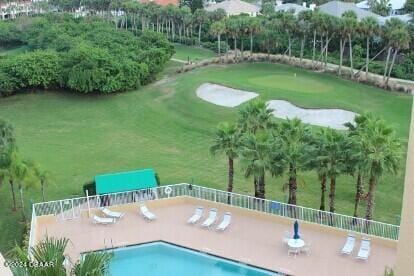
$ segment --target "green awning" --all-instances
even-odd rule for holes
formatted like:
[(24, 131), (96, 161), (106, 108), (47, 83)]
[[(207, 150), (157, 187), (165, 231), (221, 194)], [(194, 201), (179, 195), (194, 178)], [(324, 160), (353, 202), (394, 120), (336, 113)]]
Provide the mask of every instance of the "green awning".
[(96, 190), (96, 194), (103, 194), (121, 192), (143, 189), (152, 188), (157, 186), (157, 182), (155, 177), (155, 173), (153, 169), (142, 169), (144, 170), (139, 170), (107, 174), (99, 175), (95, 176)]

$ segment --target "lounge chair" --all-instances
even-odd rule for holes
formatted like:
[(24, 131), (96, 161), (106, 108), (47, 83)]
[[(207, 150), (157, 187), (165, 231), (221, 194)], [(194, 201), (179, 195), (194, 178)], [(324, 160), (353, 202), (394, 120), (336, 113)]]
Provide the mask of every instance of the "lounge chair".
[(112, 211), (111, 210), (104, 207), (100, 208), (100, 209), (107, 217), (119, 219), (123, 217), (124, 215), (124, 213)]
[(210, 209), (208, 218), (203, 222), (201, 226), (204, 227), (208, 228), (216, 222), (217, 216), (217, 209), (215, 208), (211, 208), (213, 209)]
[(204, 208), (200, 206), (196, 208), (194, 213), (193, 216), (188, 219), (187, 223), (190, 224), (194, 224), (198, 222), (201, 218), (202, 217)]
[(146, 207), (144, 203), (140, 203), (140, 209), (141, 213), (144, 217), (145, 218), (149, 220), (155, 220), (156, 218), (156, 217), (153, 213), (149, 211), (147, 207)]
[(223, 231), (227, 229), (227, 228), (231, 223), (232, 217), (230, 212), (226, 212), (223, 217), (223, 219), (221, 223), (220, 223), (216, 229), (216, 230)]
[(354, 235), (350, 234), (349, 233), (345, 244), (343, 248), (342, 249), (341, 253), (344, 254), (349, 255), (351, 254), (353, 250), (355, 245), (356, 237)]
[(368, 238), (362, 238), (361, 243), (361, 245), (356, 259), (367, 260), (370, 254), (370, 239)]
[(101, 225), (114, 224), (116, 222), (115, 218), (106, 218), (105, 216), (105, 218), (94, 215), (93, 220), (95, 224), (103, 224)]

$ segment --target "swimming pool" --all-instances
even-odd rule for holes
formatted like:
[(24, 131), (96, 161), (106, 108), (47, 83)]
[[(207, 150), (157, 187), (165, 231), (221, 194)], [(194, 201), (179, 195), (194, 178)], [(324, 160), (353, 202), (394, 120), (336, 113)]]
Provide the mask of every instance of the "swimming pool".
[(142, 245), (132, 246), (113, 250), (114, 255), (109, 265), (109, 271), (111, 276), (145, 275), (167, 276), (205, 276), (229, 276), (242, 275), (251, 276), (282, 275), (273, 272), (257, 268), (207, 254), (177, 246), (163, 242), (154, 242)]

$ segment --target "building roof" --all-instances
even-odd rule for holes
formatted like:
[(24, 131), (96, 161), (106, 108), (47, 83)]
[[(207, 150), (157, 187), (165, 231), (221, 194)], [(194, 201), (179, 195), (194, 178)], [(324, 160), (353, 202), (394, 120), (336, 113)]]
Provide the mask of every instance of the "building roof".
[[(390, 0), (389, 3), (391, 6), (392, 10), (396, 10), (403, 9), (406, 2), (406, 0)], [(363, 9), (370, 9), (370, 8), (369, 4), (367, 0), (365, 0), (356, 4), (357, 7)]]
[(143, 169), (145, 170), (140, 170), (124, 172), (108, 174), (100, 175), (95, 176), (96, 188), (96, 194), (103, 194), (121, 192), (143, 189), (152, 188), (157, 186), (157, 182), (155, 177), (155, 173), (153, 169)]
[(171, 4), (172, 5), (177, 6), (179, 5), (179, 1), (177, 0), (141, 0), (142, 3), (148, 3), (153, 2), (158, 5), (162, 6), (166, 6)]
[(320, 11), (329, 15), (337, 17), (341, 17), (343, 13), (347, 12), (348, 11), (354, 11), (357, 16), (358, 20), (371, 16), (377, 18), (378, 20), (380, 16), (376, 14), (366, 10), (359, 8), (353, 3), (344, 2), (338, 1), (332, 1), (319, 6), (318, 8)]
[(236, 15), (246, 13), (246, 14), (255, 13), (259, 12), (260, 8), (252, 4), (239, 0), (225, 0), (225, 1), (206, 7), (205, 10), (210, 11), (214, 11), (218, 9), (224, 9), (227, 14), (232, 15)]
[(278, 5), (275, 7), (275, 11), (285, 11), (285, 12), (293, 10), (295, 15), (303, 11), (310, 10), (309, 8), (305, 7), (302, 6), (297, 4), (291, 3), (287, 3), (285, 4)]

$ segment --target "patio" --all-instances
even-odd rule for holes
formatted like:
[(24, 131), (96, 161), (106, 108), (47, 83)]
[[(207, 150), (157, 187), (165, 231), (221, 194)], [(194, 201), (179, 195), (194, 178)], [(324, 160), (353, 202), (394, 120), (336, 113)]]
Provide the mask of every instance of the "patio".
[[(34, 244), (46, 235), (56, 237), (65, 237), (71, 239), (67, 251), (72, 261), (76, 261), (82, 252), (129, 245), (152, 241), (161, 240), (261, 267), (290, 275), (316, 275), (321, 276), (344, 275), (382, 275), (386, 266), (393, 267), (396, 259), (397, 245), (396, 241), (372, 237), (371, 254), (367, 262), (355, 259), (359, 247), (361, 235), (357, 235), (357, 242), (352, 256), (343, 256), (339, 253), (345, 243), (347, 232), (342, 230), (305, 222), (300, 222), (300, 233), (305, 242), (312, 242), (310, 256), (302, 254), (295, 258), (287, 254), (288, 248), (282, 241), (285, 231), (293, 232), (293, 220), (291, 219), (204, 200), (183, 196), (147, 201), (148, 208), (157, 216), (157, 220), (150, 222), (145, 221), (139, 213), (137, 203), (114, 206), (111, 210), (125, 212), (125, 216), (114, 225), (95, 225), (88, 216), (88, 212), (83, 211), (79, 218), (68, 220), (59, 220), (55, 215), (41, 216), (37, 217)], [(193, 214), (195, 207), (200, 205), (204, 207), (204, 219), (209, 208), (217, 208), (219, 212), (219, 222), (225, 212), (231, 212), (233, 217), (232, 224), (225, 232), (218, 232), (213, 229), (202, 229), (198, 224), (193, 226), (187, 225), (186, 221)]]

